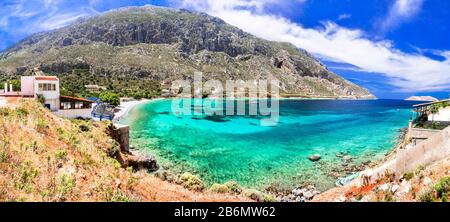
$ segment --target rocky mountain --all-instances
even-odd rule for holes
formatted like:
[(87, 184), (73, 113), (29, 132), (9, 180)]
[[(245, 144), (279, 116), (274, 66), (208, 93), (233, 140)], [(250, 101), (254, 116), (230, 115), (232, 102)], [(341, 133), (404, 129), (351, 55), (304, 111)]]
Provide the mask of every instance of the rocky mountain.
[(331, 72), (322, 64), (306, 52), (298, 49), (291, 44), (267, 41), (256, 37), (226, 23), (220, 19), (201, 13), (150, 6), (124, 8), (104, 13), (91, 18), (82, 19), (69, 26), (53, 31), (32, 35), (0, 54), (0, 75), (22, 75), (38, 65), (45, 72), (60, 74), (71, 73), (75, 70), (86, 70), (90, 75), (97, 76), (140, 79), (145, 80), (168, 81), (180, 79), (191, 79), (195, 72), (202, 71), (205, 79), (234, 80), (240, 79), (247, 80), (277, 78), (280, 82), (281, 92), (285, 94), (313, 97), (319, 96), (361, 98), (374, 98), (367, 90), (348, 81)]

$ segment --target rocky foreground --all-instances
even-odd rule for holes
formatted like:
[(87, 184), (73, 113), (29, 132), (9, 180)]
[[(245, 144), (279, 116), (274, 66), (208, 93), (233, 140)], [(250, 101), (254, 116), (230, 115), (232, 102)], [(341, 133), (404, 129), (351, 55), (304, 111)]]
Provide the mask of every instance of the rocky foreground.
[[(117, 144), (108, 134), (108, 125), (104, 123), (78, 120), (67, 120), (55, 116), (41, 105), (31, 100), (21, 100), (0, 109), (0, 201), (169, 201), (252, 201), (241, 193), (219, 193), (203, 187), (202, 183), (193, 177), (180, 178), (174, 183), (169, 183), (147, 173), (148, 169), (156, 168), (155, 161), (130, 154), (121, 152)], [(194, 184), (197, 188), (202, 185), (201, 190), (193, 190)]]
[(398, 180), (389, 175), (373, 184), (365, 186), (360, 186), (355, 183), (351, 183), (342, 187), (334, 188), (315, 196), (312, 201), (317, 202), (381, 202), (388, 202), (392, 201), (407, 202), (414, 202), (418, 201), (423, 202), (447, 202), (450, 197), (450, 157), (426, 167), (418, 166), (416, 170), (406, 173)]

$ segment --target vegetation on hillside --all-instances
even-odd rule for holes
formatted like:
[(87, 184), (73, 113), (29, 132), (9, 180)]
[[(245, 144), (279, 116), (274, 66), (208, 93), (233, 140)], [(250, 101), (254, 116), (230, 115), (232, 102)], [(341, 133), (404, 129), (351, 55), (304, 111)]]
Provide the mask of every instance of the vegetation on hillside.
[(40, 104), (32, 100), (22, 100), (12, 108), (0, 108), (0, 201), (240, 201), (249, 200), (242, 197), (229, 195), (190, 191), (178, 185), (165, 182), (143, 171), (137, 172), (130, 168), (125, 169), (113, 156), (117, 157), (117, 153), (120, 153), (118, 144), (108, 136), (106, 130), (109, 123), (78, 120), (68, 120), (56, 117)]
[[(22, 101), (17, 109), (0, 108), (0, 200), (7, 201), (75, 201), (79, 200), (110, 201), (122, 201), (139, 200), (133, 194), (131, 189), (135, 180), (133, 174), (122, 169), (117, 161), (106, 154), (118, 148), (117, 144), (105, 134), (106, 124), (74, 120), (75, 121), (64, 120), (56, 117), (51, 114), (42, 106), (33, 101)], [(81, 126), (85, 127), (89, 131), (80, 131)]]
[(159, 82), (153, 80), (149, 80), (129, 77), (119, 77), (99, 75), (93, 75), (89, 73), (89, 70), (83, 69), (75, 69), (68, 73), (50, 73), (59, 77), (61, 84), (61, 94), (63, 95), (81, 97), (99, 97), (101, 92), (91, 92), (86, 89), (84, 85), (95, 85), (107, 87), (107, 91), (113, 92), (121, 97), (132, 97), (137, 99), (146, 98), (152, 98), (160, 95), (161, 91), (159, 87)]
[(103, 91), (105, 92), (101, 92), (99, 96), (100, 100), (109, 104), (115, 107), (116, 106), (120, 105), (120, 99), (118, 95), (118, 94), (108, 91)]
[[(106, 91), (114, 93), (121, 97), (131, 97), (137, 99), (147, 98), (150, 99), (161, 95), (160, 83), (154, 80), (134, 78), (125, 76), (123, 77), (118, 77), (99, 75), (94, 75), (90, 74), (88, 69), (73, 69), (67, 73), (49, 72), (48, 75), (54, 75), (59, 77), (61, 86), (60, 84), (61, 95), (85, 98), (90, 97), (99, 97), (102, 91), (96, 92), (91, 92), (86, 89), (85, 85), (97, 85), (106, 87)], [(15, 75), (11, 76), (4, 75), (0, 75), (0, 89), (4, 89), (4, 82), (12, 83), (14, 91), (20, 91), (20, 77)], [(31, 71), (30, 73), (25, 73), (25, 75), (31, 75)]]

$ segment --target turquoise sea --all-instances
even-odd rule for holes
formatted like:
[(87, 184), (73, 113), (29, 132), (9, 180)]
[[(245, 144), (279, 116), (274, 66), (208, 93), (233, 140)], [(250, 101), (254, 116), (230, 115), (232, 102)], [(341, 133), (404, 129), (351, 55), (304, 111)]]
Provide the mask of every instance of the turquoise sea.
[[(176, 116), (171, 110), (172, 100), (159, 100), (137, 106), (120, 122), (131, 126), (131, 144), (142, 151), (157, 157), (160, 165), (176, 173), (190, 172), (198, 175), (209, 184), (216, 182), (222, 183), (233, 180), (246, 187), (261, 189), (275, 186), (288, 189), (306, 183), (313, 183), (321, 190), (333, 187), (337, 177), (330, 174), (337, 171), (340, 177), (346, 176), (342, 168), (355, 166), (369, 160), (378, 160), (384, 157), (395, 145), (400, 129), (407, 127), (414, 103), (398, 100), (365, 100), (361, 101), (331, 100), (279, 100), (279, 123), (273, 126), (260, 126), (261, 116), (243, 115), (245, 116), (189, 115)], [(323, 158), (317, 162), (312, 162), (307, 158), (313, 154), (320, 154)], [(246, 101), (247, 106), (255, 103)], [(342, 155), (346, 156), (347, 161), (343, 161)], [(200, 109), (197, 105), (191, 109)]]

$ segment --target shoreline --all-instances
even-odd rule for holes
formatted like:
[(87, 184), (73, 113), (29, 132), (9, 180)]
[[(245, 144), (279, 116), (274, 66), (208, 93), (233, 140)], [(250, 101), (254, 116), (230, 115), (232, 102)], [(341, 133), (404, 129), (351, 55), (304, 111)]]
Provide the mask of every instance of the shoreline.
[[(385, 153), (384, 158), (379, 159), (352, 165), (356, 170), (345, 176), (349, 177), (362, 172), (375, 166), (380, 165), (386, 162), (398, 148), (399, 145), (405, 138), (397, 138), (397, 141), (390, 150)], [(151, 102), (175, 99), (177, 98), (155, 98), (153, 99), (147, 99), (125, 102), (121, 103), (122, 108), (114, 119), (115, 122), (119, 122), (123, 118), (134, 108), (139, 105)], [(351, 180), (344, 185), (340, 186), (336, 185), (328, 189), (320, 191), (316, 189), (316, 185), (300, 184), (292, 188), (292, 192), (313, 192), (316, 194), (311, 196), (311, 199), (305, 201), (311, 201), (313, 197), (319, 194), (328, 192), (329, 191), (352, 183), (356, 180)], [(172, 171), (170, 167), (165, 166), (151, 174), (170, 183), (177, 184), (174, 178), (178, 178), (183, 173), (181, 172)], [(267, 193), (275, 196), (278, 200), (277, 202), (282, 202), (286, 201), (285, 198), (289, 198), (290, 194), (288, 194), (291, 190), (280, 190), (276, 189)], [(275, 98), (273, 99), (286, 100), (336, 100), (336, 99), (314, 98), (294, 98)], [(132, 152), (134, 155), (142, 157), (150, 157), (144, 152), (140, 152), (141, 148), (136, 146)], [(257, 99), (264, 99), (265, 98), (243, 98), (248, 100)], [(337, 183), (340, 179), (344, 179), (347, 177), (340, 177), (335, 179)], [(164, 179), (160, 177), (161, 172), (164, 176)], [(262, 189), (261, 192), (267, 192), (267, 190)], [(250, 189), (247, 186), (242, 188)], [(158, 156), (149, 155), (156, 158)], [(366, 99), (369, 100), (378, 100), (376, 99)], [(289, 192), (286, 194), (281, 194), (285, 192)], [(288, 202), (292, 202), (293, 200), (288, 200)], [(189, 98), (181, 98), (185, 100)], [(339, 100), (347, 100), (345, 99), (338, 99)], [(360, 100), (367, 100), (365, 99), (357, 99)], [(399, 131), (400, 135), (403, 133)]]
[(155, 98), (153, 99), (145, 99), (129, 101), (125, 102), (121, 102), (121, 104), (117, 107), (119, 110), (119, 111), (114, 113), (114, 117), (113, 122), (118, 123), (123, 118), (127, 116), (129, 112), (137, 106), (140, 105), (156, 101), (162, 100), (165, 98)]

